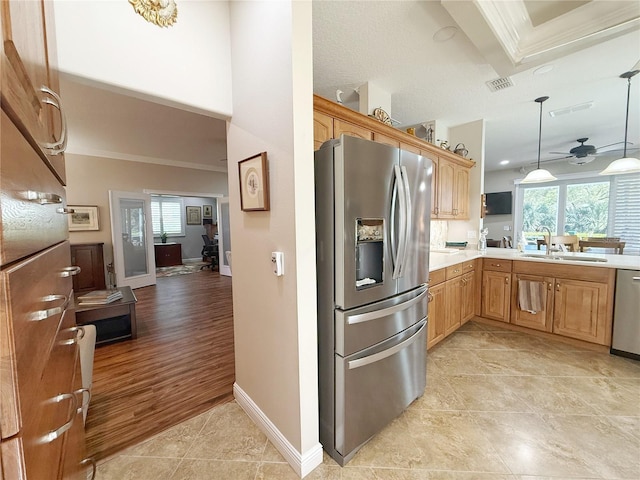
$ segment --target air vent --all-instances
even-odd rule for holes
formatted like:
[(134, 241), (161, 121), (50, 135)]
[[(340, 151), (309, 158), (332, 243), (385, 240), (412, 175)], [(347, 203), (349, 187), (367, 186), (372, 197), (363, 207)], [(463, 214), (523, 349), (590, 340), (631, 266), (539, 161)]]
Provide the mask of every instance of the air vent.
[(549, 112), (550, 117), (556, 117), (573, 113), (583, 110), (589, 109), (593, 107), (594, 103), (592, 101), (572, 106), (560, 108)]
[(505, 77), (501, 78), (495, 79), (486, 83), (490, 90), (493, 92), (499, 91), (513, 86), (514, 85), (512, 81), (509, 77)]

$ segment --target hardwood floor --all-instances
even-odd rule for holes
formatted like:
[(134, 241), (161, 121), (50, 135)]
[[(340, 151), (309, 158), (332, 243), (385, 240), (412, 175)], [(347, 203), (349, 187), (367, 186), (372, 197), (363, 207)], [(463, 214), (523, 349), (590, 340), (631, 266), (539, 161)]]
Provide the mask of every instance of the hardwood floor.
[(135, 289), (138, 338), (96, 348), (94, 364), (93, 393), (86, 424), (88, 454), (98, 461), (185, 420), (232, 399), (232, 387), (235, 380), (231, 278), (207, 270), (196, 273), (156, 279), (158, 285)]

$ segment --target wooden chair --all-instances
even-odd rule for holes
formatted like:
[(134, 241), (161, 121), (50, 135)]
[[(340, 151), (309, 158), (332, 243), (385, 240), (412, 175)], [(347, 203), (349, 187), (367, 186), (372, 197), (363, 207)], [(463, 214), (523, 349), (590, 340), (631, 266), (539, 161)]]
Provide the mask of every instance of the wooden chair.
[(592, 248), (613, 249), (615, 254), (618, 254), (622, 255), (626, 243), (622, 241), (621, 242), (619, 237), (588, 237), (587, 240), (579, 240), (579, 251), (583, 252), (585, 248), (588, 250)]
[(579, 247), (579, 240), (577, 235), (562, 235), (560, 236), (552, 236), (550, 241), (552, 246), (562, 244), (568, 247), (570, 252), (577, 252)]

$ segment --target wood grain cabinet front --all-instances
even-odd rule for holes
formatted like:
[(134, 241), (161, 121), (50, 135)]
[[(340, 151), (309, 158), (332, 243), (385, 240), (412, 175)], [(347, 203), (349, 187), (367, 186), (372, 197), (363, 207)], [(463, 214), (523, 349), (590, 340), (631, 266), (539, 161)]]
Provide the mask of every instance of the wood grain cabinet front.
[(71, 260), (73, 265), (80, 267), (80, 272), (73, 277), (73, 289), (76, 294), (93, 290), (101, 290), (106, 288), (103, 253), (103, 243), (87, 243), (85, 244), (75, 244), (71, 245)]

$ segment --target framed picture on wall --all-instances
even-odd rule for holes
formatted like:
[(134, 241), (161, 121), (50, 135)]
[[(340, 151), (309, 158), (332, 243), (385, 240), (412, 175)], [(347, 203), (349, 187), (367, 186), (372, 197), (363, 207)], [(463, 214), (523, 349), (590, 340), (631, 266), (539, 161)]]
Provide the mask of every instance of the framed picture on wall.
[(186, 206), (186, 225), (201, 225), (202, 223), (201, 206)]
[(266, 151), (238, 162), (240, 187), (241, 210), (246, 211), (267, 211), (270, 209), (269, 202), (269, 191), (267, 161), (267, 156)]
[(211, 219), (212, 217), (212, 212), (213, 206), (211, 205), (203, 205), (203, 218), (206, 219)]
[(92, 231), (99, 230), (98, 210), (98, 206), (84, 206), (68, 205), (68, 209), (73, 209), (74, 213), (68, 215), (68, 231)]

